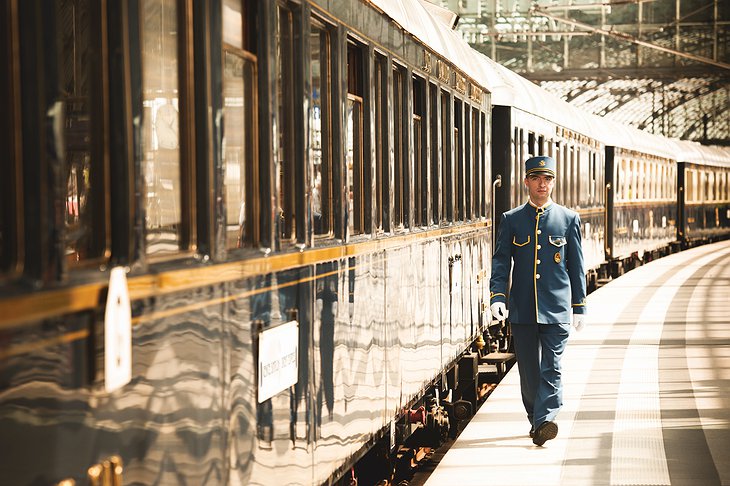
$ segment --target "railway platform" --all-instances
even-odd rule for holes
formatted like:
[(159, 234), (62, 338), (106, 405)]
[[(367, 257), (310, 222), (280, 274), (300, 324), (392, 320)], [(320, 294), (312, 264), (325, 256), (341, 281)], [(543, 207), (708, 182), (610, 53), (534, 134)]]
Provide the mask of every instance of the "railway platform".
[(542, 447), (533, 445), (528, 435), (529, 427), (520, 398), (518, 367), (513, 367), (437, 465), (425, 484), (429, 486), (458, 485), (730, 485), (730, 284), (730, 242), (726, 241), (699, 247), (656, 260), (617, 278), (588, 296), (589, 319), (587, 328), (580, 333), (573, 331), (563, 359), (564, 406), (557, 418), (560, 434)]

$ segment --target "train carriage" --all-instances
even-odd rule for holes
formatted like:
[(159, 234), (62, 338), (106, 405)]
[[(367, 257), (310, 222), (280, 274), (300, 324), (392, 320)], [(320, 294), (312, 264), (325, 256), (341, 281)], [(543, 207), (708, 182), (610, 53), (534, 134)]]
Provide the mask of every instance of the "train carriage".
[(607, 129), (604, 136), (606, 146), (607, 202), (608, 212), (611, 216), (608, 225), (606, 244), (606, 261), (611, 265), (611, 275), (616, 276), (644, 262), (676, 250), (677, 232), (677, 179), (676, 142), (604, 120)]
[[(374, 443), (393, 453), (412, 435), (410, 407), (425, 406), (418, 421), (429, 423), (437, 440), (449, 424), (445, 407), (451, 407), (452, 424), (477, 405), (476, 370), (458, 373), (459, 361), (475, 362), (471, 344), (481, 337), (491, 249), (489, 137), (491, 132), (489, 90), (468, 46), (420, 2), (291, 2), (146, 0), (126, 3), (61, 0), (50, 2), (7, 0), (2, 3), (2, 61), (13, 68), (2, 74), (1, 94), (11, 107), (2, 114), (3, 171), (13, 177), (2, 180), (0, 343), (0, 429), (4, 440), (0, 477), (13, 484), (104, 483), (114, 476), (134, 484), (270, 484), (273, 476), (291, 484), (317, 484), (342, 478)], [(124, 293), (129, 292), (130, 352), (124, 355), (125, 339), (106, 340), (124, 334)], [(111, 370), (123, 372), (127, 362), (129, 377), (113, 387)]]
[(678, 238), (685, 246), (694, 246), (730, 237), (730, 153), (725, 149), (703, 146), (695, 142), (678, 142), (678, 206), (679, 218), (677, 226)]

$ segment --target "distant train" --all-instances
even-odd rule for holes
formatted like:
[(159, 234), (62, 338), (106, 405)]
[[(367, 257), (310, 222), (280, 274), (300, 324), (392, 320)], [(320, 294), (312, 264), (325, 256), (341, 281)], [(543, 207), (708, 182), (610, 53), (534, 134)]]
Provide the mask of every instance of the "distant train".
[(652, 136), (582, 113), (473, 50), (452, 29), (452, 15), (421, 0), (262, 2), (250, 0), (94, 2), (90, 0), (4, 1), (0, 12), (0, 91), (5, 109), (0, 114), (0, 199), (0, 478), (6, 484), (143, 484), (405, 484), (414, 465), (468, 420), (485, 395), (483, 366), (489, 351), (507, 351), (500, 326), (491, 326), (487, 302), (495, 216), (525, 201), (523, 162), (529, 154), (551, 154), (559, 163), (554, 200), (577, 210), (582, 218), (588, 281), (592, 288), (638, 264), (674, 250), (730, 236), (730, 150)]

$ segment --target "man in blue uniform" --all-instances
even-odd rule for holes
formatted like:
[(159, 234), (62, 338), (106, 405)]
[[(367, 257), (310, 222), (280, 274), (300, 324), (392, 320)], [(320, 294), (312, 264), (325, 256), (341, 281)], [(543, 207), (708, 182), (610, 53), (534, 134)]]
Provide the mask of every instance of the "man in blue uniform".
[(507, 319), (507, 288), (511, 270), (511, 287), (509, 291), (509, 315), (520, 377), (522, 400), (531, 424), (530, 435), (538, 447), (557, 436), (558, 428), (555, 418), (562, 406), (561, 359), (570, 331), (571, 313), (573, 325), (580, 331), (585, 323), (586, 284), (581, 241), (580, 219), (577, 213), (553, 202), (550, 196), (554, 186), (557, 163), (550, 156), (531, 157), (525, 162), (526, 174), (524, 183), (529, 193), (529, 202), (502, 214), (493, 262), (490, 286), (492, 316), (501, 322)]

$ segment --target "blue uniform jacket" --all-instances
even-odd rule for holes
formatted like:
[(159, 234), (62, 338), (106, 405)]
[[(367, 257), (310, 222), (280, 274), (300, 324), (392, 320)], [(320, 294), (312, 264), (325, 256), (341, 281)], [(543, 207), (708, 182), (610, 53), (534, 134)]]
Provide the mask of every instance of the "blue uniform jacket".
[(577, 314), (585, 314), (586, 282), (581, 242), (580, 217), (576, 212), (549, 201), (543, 208), (537, 208), (529, 202), (502, 215), (495, 253), (493, 257), (490, 285), (490, 303), (506, 302), (507, 288), (513, 261), (512, 285), (509, 294), (509, 320), (514, 323), (539, 323), (543, 324), (570, 323), (572, 311)]

